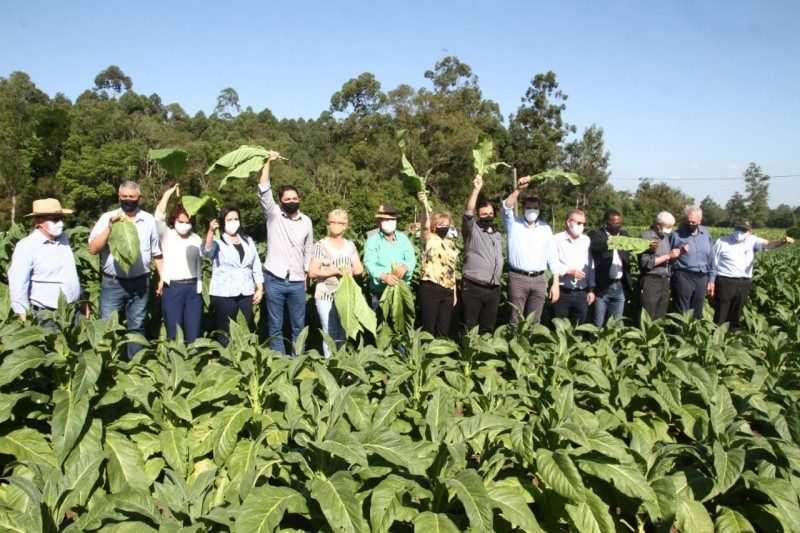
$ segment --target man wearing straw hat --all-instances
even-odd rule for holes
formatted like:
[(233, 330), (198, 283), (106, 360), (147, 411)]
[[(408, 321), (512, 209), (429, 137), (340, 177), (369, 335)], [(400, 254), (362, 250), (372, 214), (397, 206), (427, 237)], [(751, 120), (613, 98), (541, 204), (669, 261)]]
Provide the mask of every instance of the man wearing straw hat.
[(33, 201), (32, 212), (26, 217), (34, 217), (36, 227), (32, 233), (18, 242), (14, 250), (8, 274), (11, 309), (25, 321), (30, 313), (41, 323), (45, 323), (41, 313), (57, 309), (61, 293), (69, 304), (79, 300), (82, 292), (73, 253), (67, 236), (63, 233), (64, 225), (64, 216), (74, 211), (63, 208), (57, 199), (48, 198)]

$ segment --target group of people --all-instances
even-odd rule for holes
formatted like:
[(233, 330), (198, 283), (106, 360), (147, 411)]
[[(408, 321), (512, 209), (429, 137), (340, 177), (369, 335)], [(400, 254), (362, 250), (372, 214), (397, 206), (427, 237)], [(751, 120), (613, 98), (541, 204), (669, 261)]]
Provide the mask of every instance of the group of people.
[[(287, 314), (292, 344), (306, 323), (305, 295), (309, 281), (316, 281), (314, 296), (321, 327), (339, 346), (347, 340), (333, 301), (341, 276), (366, 274), (372, 307), (377, 313), (382, 292), (401, 281), (409, 282), (418, 262), (410, 237), (397, 229), (398, 215), (391, 203), (381, 204), (375, 216), (377, 227), (367, 238), (362, 262), (355, 244), (343, 236), (348, 226), (348, 212), (337, 208), (327, 216), (327, 236), (314, 243), (312, 220), (300, 211), (299, 191), (287, 184), (273, 194), (269, 167), (280, 155), (271, 151), (263, 166), (257, 189), (266, 222), (267, 254), (262, 266), (254, 241), (243, 230), (236, 207), (225, 208), (209, 223), (204, 239), (193, 231), (192, 218), (181, 204), (166, 212), (176, 186), (166, 190), (153, 215), (140, 209), (141, 189), (130, 180), (118, 186), (120, 208), (103, 214), (89, 233), (89, 251), (100, 256), (102, 277), (99, 312), (101, 319), (124, 310), (128, 331), (143, 334), (153, 267), (158, 273), (157, 289), (168, 338), (175, 339), (180, 328), (187, 344), (200, 336), (203, 307), (201, 259), (211, 260), (210, 300), (222, 343), (227, 342), (228, 324), (240, 314), (251, 323), (253, 307), (265, 302), (270, 348), (283, 354), (291, 351), (284, 338), (284, 318)], [(552, 317), (603, 327), (610, 316), (620, 319), (633, 289), (630, 253), (609, 246), (609, 237), (629, 235), (622, 227), (623, 215), (611, 209), (605, 213), (601, 227), (585, 234), (586, 215), (575, 209), (566, 216), (564, 230), (556, 234), (540, 216), (542, 202), (536, 195), (523, 196), (521, 217), (514, 214), (519, 197), (530, 186), (530, 176), (521, 178), (500, 207), (507, 237), (509, 324), (516, 328), (523, 313), (539, 323), (549, 295)], [(683, 224), (674, 231), (677, 220), (668, 212), (659, 213), (652, 227), (641, 235), (652, 242), (649, 249), (638, 257), (641, 273), (638, 286), (642, 308), (653, 318), (665, 317), (671, 299), (677, 312), (692, 310), (700, 318), (706, 295), (713, 296), (716, 323), (728, 322), (736, 330), (749, 291), (755, 253), (794, 241), (789, 237), (770, 241), (754, 236), (748, 220), (737, 223), (732, 234), (713, 242), (698, 206), (685, 209)], [(426, 192), (417, 194), (422, 206), (420, 280), (418, 298), (420, 327), (436, 336), (448, 336), (455, 305), (461, 300), (465, 328), (478, 327), (481, 334), (494, 331), (501, 299), (501, 278), (505, 264), (502, 239), (492, 203), (481, 198), (484, 177), (477, 175), (462, 216), (463, 252), (452, 241), (454, 217), (447, 211), (429, 212)], [(62, 294), (69, 304), (81, 299), (81, 288), (70, 244), (64, 232), (64, 216), (72, 213), (53, 198), (33, 201), (34, 231), (16, 245), (8, 275), (12, 310), (25, 319), (55, 309)], [(140, 244), (139, 256), (125, 269), (109, 248), (109, 237), (117, 223), (134, 223)], [(142, 346), (129, 341), (128, 354), (131, 359)], [(458, 253), (463, 254), (460, 288), (457, 279)]]

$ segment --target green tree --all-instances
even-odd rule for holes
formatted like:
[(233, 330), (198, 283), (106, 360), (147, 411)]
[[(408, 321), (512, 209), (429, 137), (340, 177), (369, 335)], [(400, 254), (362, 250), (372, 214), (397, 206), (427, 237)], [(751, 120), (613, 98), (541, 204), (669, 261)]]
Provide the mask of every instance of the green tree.
[(670, 186), (662, 182), (656, 182), (650, 179), (642, 179), (634, 195), (632, 204), (624, 211), (626, 224), (633, 225), (650, 225), (658, 213), (662, 211), (667, 211), (673, 214), (677, 220), (681, 219), (685, 207), (694, 203), (694, 199), (686, 195), (678, 188)]
[(588, 220), (598, 220), (605, 210), (613, 192), (613, 188), (608, 184), (610, 156), (604, 145), (603, 130), (595, 125), (591, 125), (585, 129), (581, 138), (570, 142), (564, 146), (563, 155), (563, 165), (566, 171), (578, 173), (586, 181), (579, 187), (573, 187), (565, 188), (569, 204), (563, 206), (565, 210), (569, 208), (580, 209), (586, 212)]
[(748, 208), (745, 199), (739, 191), (736, 191), (731, 197), (726, 204), (725, 209), (727, 213), (727, 224), (730, 225), (737, 223), (737, 221), (749, 218), (748, 217)]
[(751, 162), (744, 173), (746, 197), (746, 203), (750, 218), (754, 225), (763, 226), (766, 224), (769, 213), (768, 198), (769, 200), (769, 184), (770, 176), (765, 174), (759, 166)]
[(706, 196), (699, 205), (703, 212), (703, 216), (704, 224), (710, 226), (720, 226), (727, 223), (728, 216), (726, 210), (716, 202), (709, 196)]
[(769, 227), (776, 228), (788, 228), (793, 226), (795, 221), (795, 215), (791, 207), (786, 204), (780, 204), (776, 209), (771, 210), (767, 224)]
[(95, 89), (97, 93), (107, 97), (109, 90), (117, 96), (124, 90), (127, 91), (131, 90), (133, 84), (131, 78), (126, 75), (117, 65), (111, 65), (99, 73), (94, 79)]
[(222, 120), (230, 120), (241, 111), (241, 107), (239, 103), (239, 96), (236, 90), (230, 87), (227, 87), (221, 91), (217, 98), (217, 103), (211, 116)]
[(330, 112), (352, 113), (359, 117), (365, 116), (378, 111), (387, 103), (387, 97), (381, 90), (381, 84), (372, 73), (364, 72), (357, 77), (349, 80), (331, 98)]

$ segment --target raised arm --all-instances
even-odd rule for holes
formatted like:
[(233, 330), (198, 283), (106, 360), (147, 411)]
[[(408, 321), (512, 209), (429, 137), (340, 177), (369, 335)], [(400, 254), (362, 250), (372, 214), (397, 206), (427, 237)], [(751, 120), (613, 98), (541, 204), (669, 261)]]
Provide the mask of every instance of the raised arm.
[(794, 243), (795, 239), (789, 236), (785, 236), (780, 239), (766, 241), (763, 245), (763, 250), (769, 250), (777, 248), (785, 244), (790, 243)]
[(270, 168), (271, 162), (279, 158), (280, 154), (276, 151), (269, 151), (269, 155), (262, 168), (258, 187), (259, 195), (265, 216), (268, 216), (275, 206), (275, 200), (272, 194), (270, 176)]
[(427, 209), (427, 194), (425, 191), (421, 191), (416, 193), (421, 205), (421, 215), (420, 242), (423, 248), (426, 246), (427, 240), (430, 234), (430, 214)]
[(525, 176), (518, 179), (517, 184), (515, 188), (511, 193), (504, 201), (504, 206), (510, 209), (512, 209), (516, 203), (519, 195), (521, 191), (529, 186), (530, 180), (530, 176)]
[(473, 189), (470, 195), (467, 200), (464, 213), (470, 217), (474, 216), (477, 199), (484, 184), (482, 175), (477, 174), (473, 181)]
[(156, 224), (159, 237), (163, 239), (164, 235), (168, 228), (165, 221), (166, 217), (166, 212), (169, 201), (172, 195), (178, 187), (178, 183), (177, 182), (166, 189), (161, 199), (157, 205), (154, 214), (156, 220)]

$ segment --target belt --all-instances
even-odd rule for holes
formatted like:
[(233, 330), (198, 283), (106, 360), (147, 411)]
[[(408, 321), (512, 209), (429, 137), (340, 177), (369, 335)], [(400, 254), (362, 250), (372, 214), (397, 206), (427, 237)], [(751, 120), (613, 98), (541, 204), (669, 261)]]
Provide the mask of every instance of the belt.
[(654, 278), (665, 279), (669, 279), (671, 275), (667, 274), (649, 274), (649, 272), (646, 276)]
[(197, 278), (187, 278), (185, 279), (176, 280), (172, 280), (167, 284), (170, 285), (174, 283), (177, 284), (196, 284), (197, 282)]
[(717, 279), (721, 278), (735, 280), (748, 280), (752, 278), (748, 277), (737, 277), (723, 276), (719, 276), (718, 274)]
[(569, 293), (576, 292), (583, 292), (587, 291), (587, 288), (575, 288), (565, 287), (564, 285), (560, 285), (559, 288), (561, 292)]
[(136, 281), (144, 279), (149, 277), (150, 273), (143, 274), (139, 276), (131, 277), (126, 277), (118, 276), (106, 273), (107, 272), (102, 272), (103, 276), (108, 278), (113, 279), (120, 281)]
[(476, 285), (487, 288), (494, 288), (499, 287), (499, 284), (495, 284), (487, 282), (480, 281), (466, 276), (462, 274), (462, 277), (464, 280)]
[(677, 273), (680, 273), (688, 275), (694, 277), (704, 277), (708, 276), (708, 273), (704, 272), (694, 271), (683, 269), (682, 269), (674, 271)]
[(54, 311), (57, 309), (51, 307), (35, 305), (36, 304), (31, 304), (31, 309), (35, 311)]
[(519, 274), (530, 277), (537, 277), (542, 275), (546, 272), (544, 270), (540, 271), (526, 271), (514, 268), (515, 267), (509, 267), (509, 271)]

